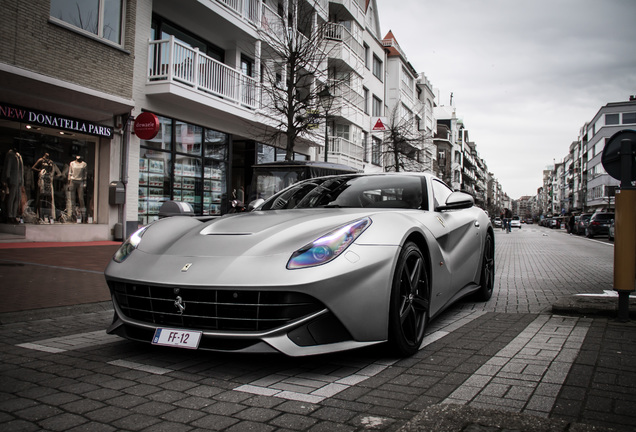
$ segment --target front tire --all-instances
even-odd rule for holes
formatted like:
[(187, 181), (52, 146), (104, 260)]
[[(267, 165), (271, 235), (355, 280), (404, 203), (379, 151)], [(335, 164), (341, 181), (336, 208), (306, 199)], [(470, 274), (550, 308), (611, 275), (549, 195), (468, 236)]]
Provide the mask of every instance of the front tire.
[(429, 297), (430, 293), (428, 281), (426, 262), (419, 248), (413, 242), (407, 242), (401, 251), (393, 279), (390, 302), (389, 321), (389, 345), (401, 356), (411, 356), (418, 351), (424, 337), (425, 328), (429, 318), (429, 310), (430, 304)]
[(485, 240), (480, 279), (480, 289), (477, 291), (475, 296), (477, 301), (488, 301), (492, 296), (494, 285), (495, 267), (494, 246), (494, 242), (491, 234), (488, 233)]

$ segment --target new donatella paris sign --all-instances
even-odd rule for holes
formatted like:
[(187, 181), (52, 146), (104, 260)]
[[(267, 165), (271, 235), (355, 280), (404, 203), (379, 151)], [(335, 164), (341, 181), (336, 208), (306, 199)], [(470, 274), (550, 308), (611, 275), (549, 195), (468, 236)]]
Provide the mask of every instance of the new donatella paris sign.
[(41, 126), (81, 133), (111, 139), (113, 138), (113, 128), (106, 126), (86, 121), (56, 114), (0, 103), (0, 119), (4, 119)]

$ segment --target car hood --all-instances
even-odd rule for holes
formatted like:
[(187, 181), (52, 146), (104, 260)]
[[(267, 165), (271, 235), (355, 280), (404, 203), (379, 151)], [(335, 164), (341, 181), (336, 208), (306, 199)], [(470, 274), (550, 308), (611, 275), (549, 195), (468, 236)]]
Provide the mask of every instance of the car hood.
[(369, 215), (369, 212), (362, 209), (300, 209), (296, 210), (270, 211), (243, 213), (225, 216), (203, 224), (192, 218), (180, 217), (163, 219), (151, 224), (143, 235), (138, 250), (151, 254), (207, 257), (224, 256), (265, 256), (283, 253), (287, 255), (339, 226)]

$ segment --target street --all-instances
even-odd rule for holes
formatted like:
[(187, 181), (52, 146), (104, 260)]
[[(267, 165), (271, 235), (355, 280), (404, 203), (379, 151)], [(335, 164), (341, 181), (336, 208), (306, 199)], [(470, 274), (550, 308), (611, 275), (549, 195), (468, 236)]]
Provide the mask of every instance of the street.
[[(582, 293), (603, 295), (612, 290), (613, 244), (528, 224), (509, 233), (495, 230), (496, 269), (495, 290), (490, 302), (462, 301), (431, 322), (421, 351), (411, 358), (399, 359), (387, 355), (381, 347), (307, 358), (290, 358), (279, 355), (252, 355), (222, 354), (138, 344), (104, 333), (113, 315), (110, 309), (91, 311), (78, 308), (78, 313), (30, 320), (0, 320), (0, 423), (3, 431), (56, 430), (116, 430), (179, 431), (200, 430), (257, 431), (298, 430), (302, 431), (429, 430), (462, 417), (442, 414), (458, 408), (475, 423), (477, 412), (494, 421), (499, 412), (504, 420), (531, 418), (538, 430), (545, 430), (544, 420), (558, 423), (552, 430), (564, 430), (570, 422), (597, 426), (596, 430), (632, 431), (636, 420), (636, 324), (616, 322), (611, 316), (552, 314), (552, 305), (560, 299)], [(439, 416), (430, 424), (425, 412)]]

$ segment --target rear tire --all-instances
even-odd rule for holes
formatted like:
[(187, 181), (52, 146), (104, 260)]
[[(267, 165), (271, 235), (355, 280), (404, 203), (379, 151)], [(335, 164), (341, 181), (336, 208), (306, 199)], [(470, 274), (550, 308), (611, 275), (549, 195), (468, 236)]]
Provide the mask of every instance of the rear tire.
[(494, 242), (491, 234), (488, 233), (485, 240), (480, 279), (481, 288), (477, 291), (475, 296), (477, 301), (488, 301), (492, 296), (494, 285), (495, 268), (494, 247)]
[(429, 310), (430, 304), (429, 297), (430, 293), (428, 282), (426, 262), (419, 248), (413, 242), (407, 242), (401, 251), (393, 279), (390, 301), (389, 320), (389, 344), (393, 351), (404, 357), (413, 355), (418, 351), (424, 337), (425, 328), (429, 318)]

